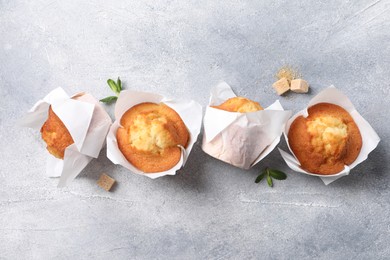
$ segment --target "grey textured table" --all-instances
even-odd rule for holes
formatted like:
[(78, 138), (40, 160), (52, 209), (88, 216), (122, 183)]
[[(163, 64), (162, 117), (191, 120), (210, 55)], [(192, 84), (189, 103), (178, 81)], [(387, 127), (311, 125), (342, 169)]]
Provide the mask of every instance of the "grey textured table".
[[(0, 148), (0, 258), (65, 259), (147, 259), (151, 258), (180, 259), (313, 259), (390, 259), (389, 183), (390, 105), (389, 101), (390, 79), (390, 1), (321, 1), (304, 4), (293, 1), (149, 1), (12, 1), (2, 0), (0, 4)], [(45, 147), (38, 132), (16, 127), (16, 122), (35, 102), (56, 87), (61, 86), (70, 94), (85, 90), (100, 98), (111, 94), (105, 80), (121, 76), (126, 88), (157, 92), (179, 98), (192, 98), (206, 107), (210, 90), (220, 79), (228, 82), (239, 95), (253, 98), (266, 107), (278, 98), (271, 87), (276, 70), (284, 64), (297, 65), (312, 87), (308, 95), (290, 93), (279, 99), (285, 108), (297, 113), (318, 92), (332, 84), (344, 91), (383, 140), (365, 162), (354, 169), (351, 174), (326, 187), (319, 179), (290, 171), (276, 150), (250, 171), (240, 170), (214, 159), (202, 152), (199, 142), (195, 144), (187, 165), (177, 175), (154, 180), (132, 174), (122, 167), (113, 165), (107, 158), (104, 150), (68, 188), (56, 189), (58, 180), (45, 177)], [(272, 190), (264, 183), (256, 185), (253, 180), (266, 165), (282, 169), (288, 173), (288, 180), (276, 182)], [(113, 193), (104, 192), (95, 183), (101, 172), (106, 172), (119, 181)], [(106, 106), (112, 116), (114, 106)], [(283, 139), (278, 147), (287, 148)]]

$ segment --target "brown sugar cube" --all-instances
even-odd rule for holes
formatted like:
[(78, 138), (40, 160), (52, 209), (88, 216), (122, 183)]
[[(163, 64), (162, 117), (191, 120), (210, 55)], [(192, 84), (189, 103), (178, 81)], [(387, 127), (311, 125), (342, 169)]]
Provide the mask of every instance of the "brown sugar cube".
[(277, 81), (272, 85), (273, 87), (276, 91), (278, 95), (281, 95), (288, 91), (290, 88), (289, 83), (287, 78), (281, 78), (281, 79)]
[(291, 85), (290, 89), (295, 92), (298, 93), (307, 93), (309, 88), (309, 86), (307, 82), (305, 80), (301, 79), (295, 79), (291, 81)]
[(115, 179), (114, 179), (109, 176), (105, 174), (102, 174), (97, 182), (98, 185), (102, 188), (107, 191), (111, 191), (110, 190), (114, 184), (115, 183)]

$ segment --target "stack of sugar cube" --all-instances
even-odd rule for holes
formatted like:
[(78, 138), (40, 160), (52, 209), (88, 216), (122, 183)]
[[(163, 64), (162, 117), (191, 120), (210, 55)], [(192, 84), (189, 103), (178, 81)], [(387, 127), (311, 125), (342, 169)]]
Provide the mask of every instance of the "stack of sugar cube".
[(274, 89), (275, 89), (278, 95), (281, 95), (290, 90), (297, 93), (307, 93), (309, 88), (308, 84), (305, 80), (301, 79), (294, 79), (290, 82), (287, 78), (283, 77), (277, 81), (272, 85)]

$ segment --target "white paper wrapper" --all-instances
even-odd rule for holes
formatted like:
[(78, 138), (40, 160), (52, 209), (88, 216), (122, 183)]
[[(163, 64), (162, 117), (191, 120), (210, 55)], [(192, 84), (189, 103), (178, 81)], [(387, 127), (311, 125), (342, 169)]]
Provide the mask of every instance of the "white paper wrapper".
[(94, 97), (86, 93), (81, 93), (77, 94), (72, 97), (68, 96), (62, 88), (57, 88), (52, 91), (42, 100), (38, 101), (19, 122), (21, 126), (29, 127), (39, 131), (42, 126), (47, 119), (49, 106), (51, 105), (52, 109), (64, 124), (72, 136), (74, 143), (65, 149), (64, 159), (62, 160), (55, 157), (47, 152), (47, 159), (46, 174), (50, 177), (60, 177), (58, 187), (63, 187), (68, 185), (86, 166), (93, 158), (97, 158), (101, 149), (104, 144), (105, 138), (112, 122), (111, 119), (104, 109)]
[(273, 150), (278, 143), (286, 122), (291, 115), (291, 111), (285, 111), (278, 100), (264, 110), (247, 113), (240, 113), (230, 112), (210, 107), (214, 105), (219, 105), (228, 99), (236, 96), (229, 85), (225, 82), (222, 82), (212, 89), (209, 105), (206, 109), (204, 120), (204, 132), (202, 148), (205, 152), (214, 157), (235, 166), (245, 169), (249, 169), (260, 161)]
[[(327, 185), (340, 178), (349, 174), (350, 170), (352, 169), (360, 163), (367, 159), (369, 153), (376, 148), (380, 140), (379, 136), (366, 120), (359, 114), (349, 99), (339, 90), (333, 86), (331, 86), (322, 91), (311, 100), (306, 108), (297, 113), (287, 122), (284, 133), (285, 138), (291, 154), (279, 149), (280, 153), (287, 164), (292, 170), (310, 175), (317, 176), (321, 178), (323, 182)], [(356, 160), (349, 166), (345, 165), (345, 168), (339, 173), (332, 175), (321, 175), (308, 172), (302, 169), (299, 162), (289, 146), (288, 137), (289, 128), (293, 121), (299, 116), (307, 117), (308, 115), (307, 108), (321, 102), (331, 103), (342, 107), (349, 112), (352, 117), (359, 128), (363, 141), (360, 153)]]
[[(193, 146), (196, 141), (200, 131), (202, 116), (202, 108), (199, 104), (192, 100), (173, 100), (157, 94), (137, 91), (125, 90), (126, 91), (121, 91), (115, 107), (115, 121), (111, 127), (107, 136), (107, 157), (115, 164), (120, 164), (134, 173), (146, 176), (153, 179), (167, 175), (175, 175), (177, 170), (184, 166)], [(136, 105), (144, 102), (163, 103), (175, 110), (178, 113), (188, 129), (190, 135), (190, 139), (186, 149), (182, 149), (182, 155), (180, 160), (174, 167), (167, 171), (155, 173), (145, 173), (137, 168), (128, 161), (127, 160), (119, 149), (116, 138), (116, 134), (117, 130), (120, 126), (120, 120), (122, 116), (127, 110)]]

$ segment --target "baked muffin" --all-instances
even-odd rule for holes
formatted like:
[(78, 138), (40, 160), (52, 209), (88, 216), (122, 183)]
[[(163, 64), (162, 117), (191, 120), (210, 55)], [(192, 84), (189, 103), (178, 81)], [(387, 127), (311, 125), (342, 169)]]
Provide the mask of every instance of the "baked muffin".
[(176, 111), (172, 109), (168, 106), (162, 103), (158, 104), (152, 103), (141, 103), (131, 108), (125, 112), (120, 121), (121, 126), (117, 131), (116, 135), (118, 144), (118, 147), (128, 161), (136, 167), (146, 173), (162, 172), (170, 169), (178, 163), (181, 157), (181, 146), (185, 148), (189, 140), (189, 133), (184, 123)]
[(223, 103), (217, 106), (213, 106), (211, 107), (231, 112), (241, 112), (239, 113), (254, 112), (259, 110), (263, 110), (259, 103), (243, 97), (234, 97), (227, 100)]
[(54, 156), (60, 159), (63, 159), (65, 150), (68, 146), (74, 143), (74, 141), (68, 130), (58, 116), (54, 112), (50, 105), (48, 113), (48, 118), (40, 129), (42, 138), (46, 142), (47, 146), (47, 150)]
[(362, 146), (362, 138), (359, 129), (350, 114), (340, 106), (328, 103), (320, 103), (308, 108), (308, 117), (299, 116), (294, 120), (289, 129), (288, 138), (290, 147), (299, 161), (303, 169), (316, 174), (329, 175), (335, 174), (343, 170), (345, 165), (349, 165), (355, 161), (359, 154)]

